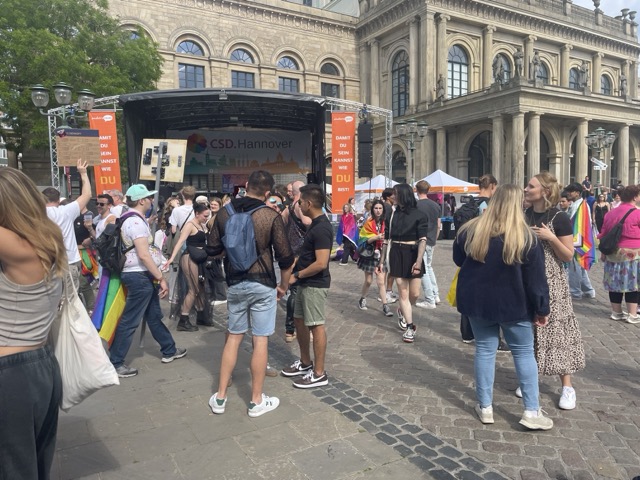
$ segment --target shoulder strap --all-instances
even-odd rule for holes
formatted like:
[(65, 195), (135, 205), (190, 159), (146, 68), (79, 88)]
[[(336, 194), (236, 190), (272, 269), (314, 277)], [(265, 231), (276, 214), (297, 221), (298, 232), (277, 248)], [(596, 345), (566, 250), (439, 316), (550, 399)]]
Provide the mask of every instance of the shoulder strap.
[(192, 208), (188, 215), (183, 223), (179, 228), (181, 230), (189, 219), (189, 218), (193, 212), (193, 208)]
[(623, 225), (624, 222), (629, 215), (635, 210), (638, 210), (635, 208), (630, 208), (627, 212), (618, 223), (620, 224), (618, 225)]

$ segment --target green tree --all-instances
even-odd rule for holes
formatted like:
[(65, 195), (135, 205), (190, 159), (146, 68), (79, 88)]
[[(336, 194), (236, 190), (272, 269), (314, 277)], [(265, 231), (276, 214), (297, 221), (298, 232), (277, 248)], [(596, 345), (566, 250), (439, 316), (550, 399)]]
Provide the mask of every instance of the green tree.
[[(162, 59), (155, 44), (141, 31), (133, 32), (122, 28), (116, 19), (109, 16), (107, 0), (3, 0), (0, 12), (0, 52), (4, 53), (0, 66), (0, 109), (4, 114), (2, 122), (13, 130), (12, 150), (21, 151), (27, 146), (42, 148), (48, 145), (48, 129), (46, 119), (37, 112), (31, 101), (29, 86), (41, 84), (49, 88), (61, 81), (73, 86), (76, 91), (85, 88), (101, 97), (154, 89), (161, 74)], [(58, 106), (51, 91), (50, 108)]]

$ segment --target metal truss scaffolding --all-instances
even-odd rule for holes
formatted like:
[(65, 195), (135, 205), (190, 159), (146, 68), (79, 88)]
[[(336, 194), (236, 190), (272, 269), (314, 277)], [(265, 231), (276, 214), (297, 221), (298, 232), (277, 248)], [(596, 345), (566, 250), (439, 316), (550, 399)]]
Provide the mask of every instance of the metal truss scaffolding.
[(344, 109), (357, 111), (360, 116), (374, 115), (384, 118), (385, 126), (385, 139), (384, 162), (386, 182), (386, 187), (391, 187), (392, 175), (392, 141), (393, 111), (357, 102), (331, 97), (326, 97), (326, 106), (331, 111)]

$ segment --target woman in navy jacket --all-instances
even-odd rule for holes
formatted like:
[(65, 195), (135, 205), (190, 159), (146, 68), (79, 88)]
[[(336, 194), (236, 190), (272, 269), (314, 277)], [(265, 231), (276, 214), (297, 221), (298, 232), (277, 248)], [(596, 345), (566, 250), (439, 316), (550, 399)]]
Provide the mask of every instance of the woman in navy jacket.
[(512, 352), (516, 370), (523, 396), (525, 410), (520, 423), (530, 429), (549, 430), (553, 425), (552, 420), (543, 416), (539, 406), (538, 374), (533, 345), (534, 341), (533, 323), (539, 326), (546, 325), (549, 312), (549, 293), (546, 279), (543, 250), (535, 235), (526, 223), (521, 207), (523, 200), (523, 190), (515, 185), (504, 185), (497, 188), (488, 207), (483, 215), (474, 219), (463, 226), (453, 244), (453, 260), (460, 268), (457, 287), (457, 307), (459, 312), (468, 316), (476, 340), (475, 365), (476, 396), (478, 401), (475, 410), (483, 424), (494, 423), (492, 403), (496, 351), (498, 346), (500, 327)]

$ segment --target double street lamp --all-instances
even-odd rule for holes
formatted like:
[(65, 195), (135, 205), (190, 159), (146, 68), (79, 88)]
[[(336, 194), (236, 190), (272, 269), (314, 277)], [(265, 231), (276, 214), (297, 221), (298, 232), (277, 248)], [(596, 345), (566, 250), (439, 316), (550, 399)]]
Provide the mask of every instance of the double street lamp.
[(406, 122), (402, 121), (396, 123), (396, 132), (401, 139), (407, 142), (408, 148), (410, 153), (411, 171), (411, 180), (410, 184), (413, 186), (415, 179), (415, 148), (416, 142), (421, 142), (426, 135), (428, 130), (427, 124), (423, 122), (418, 122), (413, 119)]
[(616, 139), (616, 134), (610, 131), (606, 133), (604, 128), (600, 127), (585, 137), (585, 143), (594, 153), (599, 163), (597, 166), (600, 188), (602, 188), (603, 171), (608, 167), (606, 151), (612, 146)]
[(49, 117), (56, 117), (60, 119), (62, 123), (61, 128), (71, 128), (69, 124), (69, 119), (83, 118), (86, 117), (86, 112), (93, 110), (96, 95), (88, 90), (82, 90), (78, 92), (77, 108), (70, 107), (72, 96), (72, 87), (63, 82), (53, 85), (54, 95), (57, 102), (61, 107), (59, 109), (60, 113), (50, 113), (44, 111), (49, 102), (49, 89), (39, 84), (34, 86), (30, 87), (32, 101), (42, 115)]

